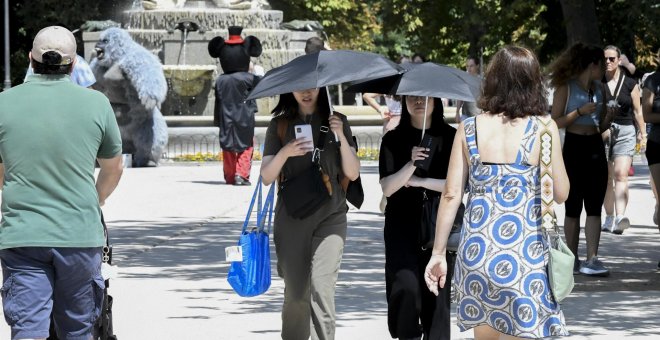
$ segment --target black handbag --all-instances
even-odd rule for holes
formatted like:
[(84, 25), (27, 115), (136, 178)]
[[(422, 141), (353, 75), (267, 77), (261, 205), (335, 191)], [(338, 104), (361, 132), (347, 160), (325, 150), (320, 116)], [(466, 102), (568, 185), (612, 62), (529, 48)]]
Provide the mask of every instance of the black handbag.
[[(419, 243), (422, 249), (432, 249), (435, 240), (436, 220), (439, 206), (440, 196), (428, 197), (425, 189), (423, 193), (422, 209), (422, 213), (420, 226)], [(458, 208), (446, 246), (447, 250), (451, 252), (457, 252), (460, 240), (460, 235), (462, 228), (465, 207), (463, 203), (461, 203)]]
[[(359, 175), (356, 180), (352, 181), (345, 177), (342, 179), (341, 184), (343, 189), (346, 194), (346, 200), (354, 206), (359, 209), (363, 203), (364, 199), (364, 192), (361, 179)], [(353, 139), (355, 146), (356, 152), (358, 149), (357, 138), (353, 135)]]
[[(92, 340), (117, 340), (117, 336), (113, 333), (113, 320), (112, 311), (113, 297), (108, 294), (109, 280), (105, 280), (105, 287), (103, 290), (103, 296), (100, 316), (95, 322), (92, 328)], [(109, 238), (106, 223), (105, 223), (103, 214), (101, 214), (101, 222), (103, 226), (105, 239), (105, 245), (102, 249), (102, 262), (111, 265), (112, 263), (112, 246), (109, 242)], [(50, 323), (49, 336), (46, 340), (59, 340), (56, 332), (53, 318), (51, 315)]]
[(364, 193), (362, 184), (361, 177), (359, 177), (353, 181), (349, 181), (348, 185), (346, 189), (346, 200), (354, 206), (359, 209), (363, 203), (364, 199)]

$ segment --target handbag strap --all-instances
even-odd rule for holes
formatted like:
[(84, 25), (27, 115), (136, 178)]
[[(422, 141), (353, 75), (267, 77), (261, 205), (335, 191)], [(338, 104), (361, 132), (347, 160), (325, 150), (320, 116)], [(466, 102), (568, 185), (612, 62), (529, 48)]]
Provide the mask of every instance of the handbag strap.
[(329, 121), (326, 117), (322, 123), (319, 129), (319, 134), (316, 142), (316, 146), (313, 152), (312, 162), (318, 165), (320, 161), (320, 154), (324, 149), (325, 144), (326, 136), (329, 131)]
[(620, 93), (622, 86), (624, 77), (625, 77), (624, 73), (620, 68), (619, 71), (619, 77), (617, 81), (617, 83), (615, 87), (614, 93), (612, 93), (613, 100), (618, 100), (618, 97)]
[(103, 228), (105, 243), (103, 247), (102, 248), (102, 263), (112, 264), (111, 263), (111, 248), (109, 242), (109, 238), (108, 233), (107, 226), (104, 220), (104, 216), (102, 210), (101, 213), (101, 221)]
[(563, 112), (566, 116), (568, 114), (567, 110), (569, 102), (570, 96), (570, 90), (571, 86), (570, 82), (566, 84), (567, 92), (566, 100), (565, 105)]
[[(320, 132), (315, 144), (316, 146), (313, 151), (312, 162), (318, 166), (320, 163), (320, 152), (324, 150), (326, 136), (329, 131), (329, 121), (326, 117), (322, 123), (320, 127)], [(287, 132), (289, 121), (283, 117), (277, 120), (277, 134), (279, 138), (282, 145), (284, 145), (286, 133)], [(278, 178), (279, 184), (284, 183), (285, 179), (283, 174), (281, 170)]]
[(553, 207), (554, 203), (553, 183), (551, 157), (552, 155), (552, 136), (548, 127), (551, 120), (545, 121), (538, 119), (543, 125), (543, 129), (541, 133), (540, 161), (541, 167), (540, 177), (541, 189), (542, 213), (542, 227), (547, 231), (552, 230), (556, 230), (556, 218)]
[[(274, 208), (274, 189), (275, 185), (271, 185), (266, 198), (263, 209), (260, 212), (261, 217), (258, 221), (258, 227), (260, 231), (263, 231), (270, 235), (270, 230), (272, 223), (272, 219)], [(268, 219), (266, 224), (266, 214)]]
[(251, 215), (254, 208), (255, 201), (257, 201), (257, 226), (261, 226), (262, 196), (262, 177), (260, 176), (257, 182), (246, 216), (242, 229), (242, 233), (245, 233), (250, 220)]

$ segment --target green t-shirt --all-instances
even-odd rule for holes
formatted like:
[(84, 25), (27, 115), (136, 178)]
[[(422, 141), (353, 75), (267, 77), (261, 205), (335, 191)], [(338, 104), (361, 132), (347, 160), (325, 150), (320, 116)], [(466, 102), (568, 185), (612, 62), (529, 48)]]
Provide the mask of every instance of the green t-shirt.
[(121, 154), (121, 137), (112, 108), (108, 100), (102, 93), (73, 84), (67, 75), (31, 75), (25, 83), (0, 93), (0, 157), (5, 169), (2, 196), (0, 234), (0, 249), (19, 247), (98, 247), (104, 245), (104, 239), (94, 175), (96, 158), (112, 158)]

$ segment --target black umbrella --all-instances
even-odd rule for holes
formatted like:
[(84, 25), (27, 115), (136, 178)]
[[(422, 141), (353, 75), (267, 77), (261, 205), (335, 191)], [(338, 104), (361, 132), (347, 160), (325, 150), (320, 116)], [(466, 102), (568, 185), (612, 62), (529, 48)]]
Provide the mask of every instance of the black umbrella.
[(357, 82), (345, 90), (348, 92), (364, 92), (388, 94), (395, 95), (407, 95), (424, 96), (440, 98), (448, 98), (472, 102), (476, 101), (480, 93), (480, 88), (481, 80), (477, 77), (458, 69), (444, 65), (429, 62), (420, 64), (404, 64), (405, 73), (365, 81)]
[(268, 71), (249, 94), (247, 100), (277, 95), (291, 92), (368, 79), (380, 78), (395, 75), (403, 72), (402, 67), (378, 54), (345, 50), (322, 50), (322, 51), (298, 57), (286, 64)]

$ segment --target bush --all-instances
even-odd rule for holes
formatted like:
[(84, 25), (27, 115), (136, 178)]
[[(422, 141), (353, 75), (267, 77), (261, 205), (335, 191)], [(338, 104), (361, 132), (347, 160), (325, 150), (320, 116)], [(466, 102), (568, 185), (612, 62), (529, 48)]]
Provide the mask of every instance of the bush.
[[(186, 154), (175, 156), (172, 160), (176, 162), (196, 162), (219, 161), (223, 161), (223, 156), (222, 151), (216, 154), (209, 152), (201, 153), (203, 152), (199, 152), (194, 154)], [(371, 148), (359, 148), (357, 154), (358, 158), (361, 160), (378, 160), (379, 156), (379, 150)], [(262, 160), (262, 156), (259, 150), (254, 150), (253, 155), (253, 160), (258, 161)]]

